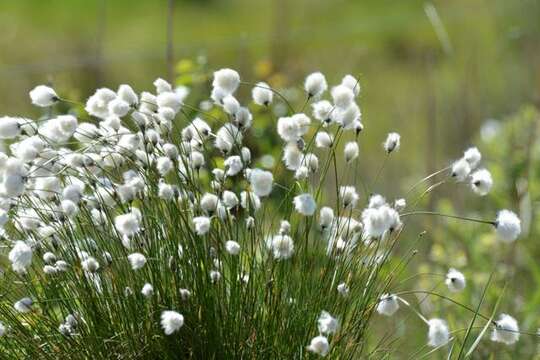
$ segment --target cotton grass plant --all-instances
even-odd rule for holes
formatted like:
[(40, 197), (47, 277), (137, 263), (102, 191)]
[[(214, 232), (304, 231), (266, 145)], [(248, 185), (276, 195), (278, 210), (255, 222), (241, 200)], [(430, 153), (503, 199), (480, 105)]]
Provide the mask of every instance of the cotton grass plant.
[[(464, 349), (463, 334), (478, 328), (450, 329), (442, 313), (428, 320), (402, 293), (394, 294), (392, 286), (411, 258), (393, 255), (397, 242), (414, 244), (418, 236), (402, 236), (408, 219), (416, 215), (435, 215), (491, 226), (503, 242), (514, 242), (521, 232), (519, 218), (507, 209), (487, 220), (410, 210), (405, 197), (391, 200), (373, 193), (380, 171), (371, 187), (360, 176), (350, 181), (344, 174), (357, 173), (361, 137), (365, 135), (358, 100), (361, 84), (350, 74), (330, 89), (323, 73), (313, 73), (305, 79), (305, 101), (295, 109), (285, 96), (265, 83), (245, 83), (233, 69), (215, 71), (210, 98), (201, 109), (186, 102), (189, 88), (175, 88), (161, 78), (154, 82), (155, 92), (136, 93), (129, 85), (122, 85), (115, 91), (101, 87), (84, 104), (86, 115), (58, 114), (59, 105), (78, 105), (43, 84), (30, 91), (31, 103), (44, 109), (44, 116), (37, 120), (8, 116), (0, 118), (0, 137), (10, 144), (6, 154), (0, 154), (1, 184), (0, 215), (6, 270), (1, 283), (0, 314), (0, 348), (4, 358), (82, 359), (189, 358), (219, 358), (286, 359), (324, 356), (343, 359), (375, 356), (385, 341), (370, 330), (373, 320), (396, 315), (405, 307), (423, 321), (427, 345), (437, 350), (460, 341)], [(287, 114), (274, 119), (281, 152), (276, 166), (264, 168), (258, 155), (246, 145), (252, 123), (257, 121), (250, 108), (258, 107), (271, 114), (275, 103), (287, 109)], [(443, 176), (467, 183), (478, 196), (488, 194), (493, 181), (489, 172), (479, 166), (482, 154), (473, 147), (452, 165), (419, 181), (411, 191), (424, 186), (433, 176)], [(478, 310), (456, 302), (484, 321), (478, 343), (488, 327), (492, 330), (491, 340), (513, 345), (519, 338), (519, 327), (513, 316), (502, 314), (498, 320), (480, 314)], [(399, 150), (401, 138), (391, 131), (380, 149), (373, 149), (369, 156), (380, 156), (383, 164)], [(463, 290), (467, 283), (463, 274), (452, 268), (446, 278), (449, 294)], [(252, 87), (252, 100), (238, 96), (238, 87)]]

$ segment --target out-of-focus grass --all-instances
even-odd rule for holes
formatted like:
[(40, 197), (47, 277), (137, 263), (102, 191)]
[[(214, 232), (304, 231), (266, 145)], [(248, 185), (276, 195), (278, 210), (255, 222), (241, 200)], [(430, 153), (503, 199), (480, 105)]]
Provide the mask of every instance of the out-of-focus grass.
[[(474, 0), (438, 1), (434, 4), (447, 31), (454, 51), (451, 55), (445, 54), (424, 11), (425, 1), (338, 0), (334, 1), (308, 0), (284, 1), (215, 0), (211, 1), (177, 1), (175, 17), (175, 45), (177, 58), (207, 56), (210, 68), (225, 66), (238, 68), (253, 80), (257, 80), (252, 65), (261, 59), (267, 59), (294, 84), (309, 71), (318, 69), (333, 74), (348, 72), (360, 74), (365, 91), (361, 98), (366, 126), (381, 137), (388, 127), (398, 129), (406, 138), (404, 149), (414, 160), (406, 166), (423, 168), (428, 160), (415, 149), (425, 142), (428, 130), (437, 136), (434, 141), (436, 161), (458, 151), (483, 118), (508, 113), (525, 101), (537, 100), (540, 26), (537, 21), (540, 8), (534, 0), (517, 2)], [(100, 85), (114, 87), (125, 81), (141, 87), (155, 77), (165, 75), (165, 41), (166, 1), (97, 1), (4, 1), (0, 6), (0, 108), (3, 112), (36, 114), (28, 105), (26, 93), (36, 83), (51, 81), (64, 92), (81, 87), (83, 92), (73, 96), (84, 98), (90, 89)], [(437, 127), (429, 130), (426, 124), (437, 119)]]

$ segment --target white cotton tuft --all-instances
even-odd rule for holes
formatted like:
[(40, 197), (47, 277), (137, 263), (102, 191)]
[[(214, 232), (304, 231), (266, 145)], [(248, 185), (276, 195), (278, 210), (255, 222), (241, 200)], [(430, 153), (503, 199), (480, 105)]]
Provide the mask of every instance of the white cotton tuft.
[(125, 214), (119, 215), (115, 217), (115, 227), (120, 234), (127, 236), (132, 236), (138, 233), (140, 229), (140, 220), (136, 214), (132, 212)]
[(309, 128), (311, 121), (305, 114), (296, 114), (290, 117), (282, 117), (278, 119), (277, 127), (277, 131), (280, 137), (286, 142), (290, 143), (295, 142), (304, 135), (305, 135)]
[(317, 206), (315, 200), (311, 194), (302, 194), (294, 197), (293, 201), (296, 211), (305, 216), (311, 216), (315, 213)]
[(402, 224), (398, 212), (386, 204), (378, 207), (366, 208), (362, 213), (362, 221), (364, 225), (364, 236), (367, 238), (377, 238), (382, 236), (389, 231), (391, 232), (400, 228)]
[(235, 115), (238, 111), (240, 108), (240, 104), (237, 99), (233, 96), (231, 95), (227, 95), (229, 96), (224, 97), (222, 101), (223, 105), (223, 108), (226, 113), (230, 115)]
[(133, 91), (132, 87), (126, 84), (123, 84), (118, 87), (117, 94), (118, 98), (119, 98), (127, 103), (131, 106), (135, 106), (138, 102), (138, 97), (134, 90)]
[(121, 117), (126, 116), (130, 109), (130, 105), (125, 101), (117, 97), (113, 100), (108, 103), (108, 111), (113, 115), (119, 117)]
[(480, 152), (477, 147), (472, 147), (468, 149), (464, 152), (463, 160), (464, 158), (469, 164), (471, 169), (475, 169), (478, 165), (480, 162), (482, 157)]
[(451, 292), (459, 292), (465, 289), (466, 285), (466, 281), (465, 277), (462, 273), (455, 269), (451, 268), (448, 272), (446, 276), (445, 282), (448, 288)]
[(272, 103), (273, 97), (273, 93), (270, 87), (267, 83), (263, 82), (258, 82), (252, 90), (252, 94), (253, 100), (256, 104), (263, 106), (267, 106)]
[(33, 301), (30, 297), (25, 297), (15, 302), (14, 306), (15, 310), (21, 313), (27, 313), (31, 311), (32, 309)]
[(99, 269), (100, 265), (98, 261), (94, 258), (92, 257), (88, 257), (81, 261), (81, 265), (84, 271), (90, 273), (94, 273)]
[(387, 316), (391, 316), (399, 309), (399, 305), (397, 296), (392, 294), (385, 294), (383, 295), (382, 295), (377, 305), (376, 310), (379, 314)]
[(240, 146), (243, 138), (242, 134), (237, 127), (230, 123), (227, 123), (218, 130), (216, 134), (215, 143), (215, 147), (225, 154), (229, 153), (235, 145)]
[(19, 135), (21, 128), (19, 121), (19, 119), (11, 117), (3, 116), (5, 117), (0, 117), (0, 139), (12, 139)]
[(268, 245), (272, 253), (274, 258), (278, 260), (282, 260), (289, 259), (294, 253), (294, 243), (292, 238), (288, 235), (283, 235), (279, 234), (281, 235), (276, 235), (270, 239)]
[(216, 210), (219, 202), (219, 198), (217, 195), (209, 193), (205, 193), (201, 198), (199, 204), (201, 208), (205, 213), (209, 214), (213, 214)]
[(345, 208), (355, 208), (359, 199), (359, 195), (358, 195), (354, 186), (340, 186), (339, 191), (339, 195), (342, 207)]
[(59, 101), (59, 98), (55, 91), (50, 87), (43, 85), (39, 85), (32, 89), (29, 93), (31, 99), (33, 104), (40, 107), (46, 107), (50, 106)]
[(232, 255), (237, 255), (240, 253), (241, 249), (241, 247), (239, 243), (231, 240), (232, 241), (227, 241), (225, 244), (225, 248), (228, 253)]
[(236, 175), (243, 169), (244, 165), (242, 160), (240, 156), (236, 155), (234, 155), (225, 159), (224, 164), (224, 165), (227, 170), (226, 172), (227, 176), (234, 176)]
[(259, 169), (254, 169), (250, 172), (249, 179), (252, 190), (254, 194), (260, 197), (264, 197), (269, 195), (272, 191), (273, 183), (273, 175), (271, 172)]
[(222, 199), (225, 206), (229, 209), (231, 209), (237, 206), (239, 202), (239, 200), (237, 196), (234, 192), (226, 190), (225, 190), (222, 195)]
[(311, 74), (306, 77), (304, 87), (309, 97), (318, 97), (326, 91), (328, 87), (326, 79), (323, 74), (319, 72), (316, 72)]
[(165, 335), (170, 335), (179, 330), (184, 324), (184, 316), (179, 313), (175, 311), (163, 311), (161, 315), (161, 326), (164, 331)]
[(312, 111), (314, 118), (318, 120), (324, 124), (324, 125), (328, 125), (332, 120), (332, 113), (334, 109), (333, 105), (328, 101), (326, 100), (322, 100), (312, 104)]
[(139, 253), (133, 253), (129, 255), (128, 256), (128, 260), (133, 270), (138, 270), (140, 269), (146, 264), (147, 260), (145, 256), (143, 254)]
[(5, 325), (1, 322), (0, 323), (0, 337), (3, 337), (6, 333), (6, 329)]
[(354, 160), (358, 157), (359, 153), (359, 148), (357, 143), (355, 142), (348, 142), (345, 146), (344, 150), (344, 154), (346, 162), (350, 162)]
[(145, 283), (142, 289), (141, 288), (141, 293), (144, 297), (148, 298), (152, 296), (154, 292), (154, 290), (153, 286), (149, 283)]
[(361, 87), (359, 82), (356, 78), (351, 75), (345, 75), (342, 80), (341, 85), (345, 86), (351, 89), (356, 97), (357, 96), (358, 96), (361, 90)]
[(212, 283), (216, 283), (220, 281), (221, 277), (221, 273), (220, 272), (216, 270), (212, 270), (211, 272), (210, 270), (210, 278)]
[(158, 187), (158, 196), (162, 199), (169, 201), (173, 199), (175, 194), (175, 191), (173, 186), (169, 184), (162, 182), (161, 182)]
[(453, 177), (458, 181), (465, 181), (465, 180), (469, 175), (471, 171), (470, 163), (463, 158), (462, 158), (458, 160), (452, 165), (451, 176)]
[(56, 119), (59, 125), (59, 129), (67, 136), (72, 136), (75, 132), (77, 130), (78, 122), (76, 117), (72, 115), (59, 115)]
[(388, 154), (394, 151), (398, 151), (400, 146), (400, 136), (398, 133), (392, 132), (388, 134), (386, 139), (383, 145), (385, 150)]
[(328, 207), (324, 207), (320, 209), (319, 225), (320, 225), (322, 229), (327, 229), (332, 223), (334, 219), (334, 212), (332, 208)]
[(447, 324), (444, 320), (434, 318), (429, 320), (428, 323), (429, 328), (428, 331), (428, 345), (432, 347), (437, 347), (442, 346), (448, 343), (450, 339), (450, 335), (449, 330)]
[(331, 135), (324, 131), (318, 131), (316, 135), (315, 142), (317, 147), (320, 148), (329, 148), (331, 147), (333, 143), (333, 139)]
[(503, 343), (507, 345), (511, 345), (517, 342), (520, 336), (518, 323), (512, 316), (505, 314), (501, 314), (499, 318), (500, 319), (495, 322), (495, 326), (492, 332), (491, 340), (495, 342), (499, 342)]
[(341, 296), (346, 297), (349, 295), (350, 290), (347, 284), (345, 283), (341, 283), (339, 284), (338, 284), (337, 288), (336, 288), (338, 292)]
[(329, 343), (327, 338), (323, 336), (315, 336), (311, 341), (309, 346), (307, 346), (307, 350), (313, 353), (321, 356), (324, 357), (328, 354), (329, 350)]
[(156, 167), (160, 175), (164, 176), (169, 173), (172, 169), (173, 168), (173, 164), (172, 160), (168, 157), (159, 157), (156, 162)]
[(332, 334), (336, 333), (339, 329), (339, 321), (335, 318), (330, 315), (331, 314), (326, 311), (322, 311), (318, 319), (318, 328), (320, 333), (325, 335)]
[(487, 195), (490, 191), (493, 185), (493, 180), (491, 174), (488, 170), (484, 169), (480, 169), (472, 173), (470, 182), (472, 190), (477, 194), (481, 196)]
[(359, 123), (361, 118), (361, 113), (360, 108), (355, 104), (353, 103), (346, 108), (337, 108), (333, 111), (331, 116), (333, 121), (338, 124), (346, 130), (355, 129), (357, 123)]
[(372, 194), (369, 199), (368, 208), (379, 208), (384, 205), (387, 205), (386, 199), (381, 195), (379, 194)]
[(355, 96), (353, 92), (349, 87), (343, 85), (339, 85), (332, 88), (331, 93), (332, 99), (335, 106), (339, 108), (344, 110), (350, 107), (353, 103)]
[(212, 85), (214, 88), (218, 88), (222, 90), (226, 94), (231, 94), (235, 92), (238, 87), (240, 83), (240, 77), (237, 71), (231, 69), (225, 68), (214, 72), (214, 77)]
[(283, 153), (283, 161), (285, 165), (288, 170), (297, 170), (301, 163), (302, 157), (302, 152), (298, 148), (298, 146), (294, 143), (288, 143), (285, 147)]
[(181, 108), (183, 104), (183, 99), (181, 95), (174, 92), (163, 92), (157, 96), (156, 101), (159, 108), (168, 108), (172, 110), (175, 115)]
[(8, 257), (12, 265), (12, 267), (15, 272), (22, 273), (26, 272), (26, 269), (31, 265), (32, 259), (32, 251), (31, 247), (26, 244), (25, 242), (21, 241), (17, 241), (14, 246), (9, 253)]
[(308, 178), (309, 176), (309, 170), (307, 166), (300, 166), (296, 171), (294, 177), (295, 179), (300, 180), (304, 180)]
[(521, 222), (518, 216), (514, 212), (507, 210), (501, 210), (498, 214), (497, 218), (495, 222), (496, 232), (500, 240), (507, 243), (511, 243), (517, 239), (521, 232)]
[(86, 104), (85, 109), (89, 114), (102, 119), (106, 119), (110, 114), (108, 107), (109, 103), (116, 98), (116, 93), (109, 89), (105, 88), (100, 88), (88, 99)]
[(60, 206), (61, 209), (64, 214), (67, 218), (72, 218), (78, 214), (79, 210), (77, 206), (73, 201), (69, 200), (62, 200)]
[(205, 216), (198, 216), (200, 217), (195, 217), (194, 216), (193, 221), (195, 228), (196, 233), (200, 236), (201, 236), (207, 233), (210, 229), (210, 218), (209, 218)]
[(155, 86), (157, 94), (160, 94), (173, 91), (171, 84), (165, 80), (161, 78), (157, 78), (153, 83), (154, 87)]

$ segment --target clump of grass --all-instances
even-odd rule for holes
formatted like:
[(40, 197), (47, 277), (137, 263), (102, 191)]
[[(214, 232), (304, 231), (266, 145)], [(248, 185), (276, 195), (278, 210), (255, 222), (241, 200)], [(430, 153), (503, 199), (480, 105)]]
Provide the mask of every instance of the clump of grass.
[[(0, 137), (11, 140), (9, 155), (0, 153), (2, 238), (11, 267), (2, 281), (0, 304), (0, 348), (6, 358), (297, 358), (318, 355), (350, 360), (374, 354), (382, 340), (370, 342), (370, 324), (375, 313), (392, 316), (402, 305), (410, 308), (426, 325), (429, 347), (442, 348), (455, 339), (444, 319), (428, 319), (405, 299), (406, 293), (391, 294), (391, 286), (411, 256), (392, 262), (392, 252), (403, 232), (405, 220), (414, 215), (437, 215), (493, 226), (501, 239), (512, 243), (520, 233), (520, 220), (511, 212), (503, 209), (494, 221), (410, 210), (405, 199), (390, 201), (377, 194), (368, 195), (366, 183), (354, 175), (360, 157), (358, 143), (364, 127), (356, 100), (361, 90), (357, 80), (349, 75), (330, 91), (330, 100), (323, 99), (329, 87), (322, 73), (307, 76), (302, 112), (297, 113), (287, 98), (265, 83), (252, 84), (253, 105), (270, 113), (280, 108), (289, 112), (275, 120), (282, 148), (277, 165), (245, 146), (252, 123), (258, 120), (235, 96), (238, 86), (247, 86), (231, 68), (215, 71), (211, 97), (201, 109), (186, 103), (188, 88), (174, 88), (162, 79), (155, 80), (156, 93), (137, 93), (126, 84), (115, 91), (100, 88), (84, 105), (90, 121), (55, 113), (59, 103), (72, 103), (44, 85), (29, 92), (33, 103), (46, 109), (46, 116), (37, 120), (9, 117), (0, 119)], [(414, 186), (423, 186), (426, 180), (442, 174), (469, 183), (476, 194), (487, 194), (493, 181), (487, 170), (477, 170), (481, 155), (476, 149), (469, 149), (450, 169), (426, 177)], [(493, 340), (512, 343), (518, 340), (519, 330), (514, 319), (505, 315), (497, 322), (456, 301), (494, 326)], [(398, 133), (390, 133), (379, 153), (385, 157), (371, 187), (375, 186), (389, 157), (399, 151), (401, 138)], [(449, 289), (458, 293), (465, 287), (465, 276), (452, 268), (446, 279)], [(311, 108), (315, 123), (303, 111)], [(360, 184), (364, 194), (356, 192)]]

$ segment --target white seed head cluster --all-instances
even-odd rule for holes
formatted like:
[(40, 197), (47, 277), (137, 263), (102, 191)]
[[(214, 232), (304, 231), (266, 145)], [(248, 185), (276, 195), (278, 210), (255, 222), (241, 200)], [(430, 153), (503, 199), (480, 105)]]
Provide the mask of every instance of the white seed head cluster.
[[(373, 277), (385, 263), (408, 215), (406, 197), (388, 202), (383, 195), (371, 194), (356, 181), (361, 131), (364, 127), (359, 103), (360, 82), (350, 74), (331, 87), (321, 72), (311, 73), (304, 81), (306, 103), (299, 113), (268, 82), (251, 83), (251, 97), (245, 100), (238, 89), (247, 84), (234, 69), (220, 69), (213, 73), (212, 89), (201, 108), (187, 104), (191, 92), (184, 86), (175, 87), (161, 78), (154, 82), (155, 91), (138, 92), (125, 83), (116, 90), (99, 88), (86, 100), (83, 117), (79, 113), (59, 114), (57, 104), (66, 101), (49, 86), (39, 85), (29, 92), (33, 105), (46, 108), (47, 115), (38, 120), (9, 116), (0, 117), (0, 139), (10, 141), (5, 153), (0, 153), (0, 230), (12, 269), (22, 281), (40, 290), (22, 296), (9, 293), (9, 311), (28, 314), (47, 314), (40, 309), (44, 304), (62, 315), (51, 330), (75, 339), (92, 333), (94, 306), (104, 306), (109, 313), (140, 300), (148, 313), (139, 317), (151, 319), (160, 336), (182, 335), (185, 315), (190, 338), (201, 326), (195, 322), (215, 317), (205, 312), (203, 301), (220, 306), (272, 298), (272, 305), (299, 310), (301, 293), (278, 281), (299, 281), (289, 272), (302, 265), (307, 278), (330, 276), (328, 289), (317, 283), (319, 294), (335, 294), (336, 308), (323, 306), (334, 314), (353, 314), (338, 307), (366, 300), (365, 314), (373, 311), (386, 316), (394, 315), (406, 301), (383, 286), (372, 286)], [(493, 178), (487, 169), (479, 167), (482, 156), (477, 148), (470, 148), (450, 166), (451, 176), (459, 182), (468, 182), (474, 193), (485, 197), (493, 187)], [(350, 324), (349, 315), (342, 318), (313, 308), (314, 330), (306, 350), (321, 356), (328, 356), (333, 338)], [(282, 148), (280, 158), (261, 153), (250, 137), (258, 132), (258, 113), (270, 113), (280, 106), (284, 109), (272, 125), (275, 133), (268, 138)], [(502, 242), (513, 242), (521, 234), (521, 222), (515, 213), (503, 209), (491, 223)], [(492, 340), (510, 345), (519, 339), (518, 321), (503, 313), (493, 329)], [(438, 319), (424, 320), (428, 327), (428, 345), (438, 347), (451, 341), (446, 321)], [(57, 290), (65, 286), (78, 300), (57, 306), (52, 299), (32, 299), (36, 294), (45, 297), (50, 286)], [(460, 292), (466, 288), (465, 275), (451, 268), (445, 278), (449, 292)], [(400, 150), (401, 135), (391, 131), (379, 151), (384, 157)], [(0, 336), (10, 335), (12, 327), (2, 318)], [(256, 319), (268, 317), (270, 309), (260, 309), (260, 314), (241, 314)], [(234, 293), (247, 297), (241, 301), (230, 301)], [(90, 297), (96, 302), (90, 307), (81, 304)], [(14, 329), (25, 327), (34, 322), (21, 321)], [(138, 328), (135, 323), (122, 329)], [(18, 286), (21, 292), (32, 287)]]

